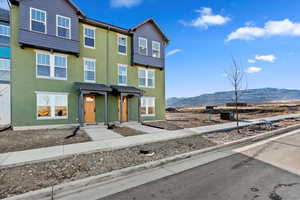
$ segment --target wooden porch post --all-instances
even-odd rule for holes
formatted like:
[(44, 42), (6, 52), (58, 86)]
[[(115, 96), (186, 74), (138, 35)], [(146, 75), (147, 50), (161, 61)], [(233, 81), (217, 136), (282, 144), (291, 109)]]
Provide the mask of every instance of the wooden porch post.
[(106, 91), (105, 96), (105, 125), (108, 125), (108, 95)]

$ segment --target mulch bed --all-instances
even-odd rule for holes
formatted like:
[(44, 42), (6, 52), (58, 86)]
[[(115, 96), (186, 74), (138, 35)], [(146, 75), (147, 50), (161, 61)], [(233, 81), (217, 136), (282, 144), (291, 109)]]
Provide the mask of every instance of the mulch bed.
[(134, 136), (146, 134), (147, 133), (143, 132), (127, 127), (121, 127), (117, 126), (115, 127), (111, 130), (125, 137)]
[(176, 126), (176, 122), (162, 121), (154, 121), (152, 122), (143, 122), (143, 126), (144, 125), (156, 128), (168, 130), (172, 131), (173, 130), (178, 130), (183, 129), (183, 128), (177, 125)]
[[(163, 142), (161, 142), (144, 145), (108, 152), (102, 152), (87, 154), (75, 155), (70, 158), (47, 162), (43, 162), (21, 166), (12, 168), (0, 169), (0, 199), (23, 193), (55, 185), (105, 173), (116, 170), (149, 162), (184, 153), (209, 147), (216, 145), (215, 143), (200, 136), (195, 136), (187, 138), (179, 139)], [(141, 150), (155, 153), (151, 156), (140, 153)]]
[(77, 135), (68, 139), (64, 139), (68, 136), (72, 135), (75, 129), (52, 129), (50, 130), (41, 130), (19, 131), (14, 131), (8, 130), (0, 133), (0, 153), (12, 152), (16, 151), (20, 151), (39, 148), (49, 147), (53, 146), (70, 144), (87, 142), (91, 140), (85, 132), (81, 130), (77, 132)]

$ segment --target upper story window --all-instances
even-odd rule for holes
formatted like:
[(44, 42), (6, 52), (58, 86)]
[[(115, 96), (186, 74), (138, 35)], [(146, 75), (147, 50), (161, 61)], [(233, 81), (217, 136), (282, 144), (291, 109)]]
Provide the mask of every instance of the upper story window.
[(0, 59), (0, 80), (5, 81), (9, 81), (10, 79), (10, 60), (8, 59)]
[(143, 55), (147, 55), (148, 53), (148, 40), (145, 38), (139, 37), (139, 54)]
[(161, 56), (161, 52), (160, 48), (161, 50), (160, 42), (154, 41), (152, 41), (152, 57), (156, 58), (160, 58)]
[(64, 38), (71, 39), (71, 20), (70, 18), (58, 15), (56, 17), (56, 24), (57, 28), (56, 33), (58, 37), (62, 37)]
[(41, 10), (33, 8), (31, 8), (30, 11), (30, 30), (33, 31), (41, 33), (45, 33), (48, 31), (46, 30), (47, 24), (47, 16), (46, 11)]
[(84, 28), (84, 46), (88, 48), (95, 48), (95, 33), (96, 29), (95, 28), (85, 27)]
[(37, 52), (36, 57), (37, 66), (36, 64), (37, 71), (36, 69), (37, 77), (40, 78), (56, 79), (63, 80), (67, 80), (67, 56), (65, 56), (57, 54), (53, 54), (41, 52)]
[(84, 58), (84, 81), (89, 82), (96, 82), (96, 60), (92, 59)]
[(10, 28), (9, 26), (0, 24), (0, 44), (7, 44), (8, 46), (10, 39), (9, 39), (10, 37)]
[(127, 37), (122, 35), (118, 35), (117, 39), (118, 41), (118, 53), (122, 55), (127, 55)]
[(0, 36), (3, 36), (10, 37), (10, 27), (9, 26), (0, 24)]
[(138, 72), (139, 86), (139, 87), (150, 88), (155, 88), (155, 71), (153, 70), (149, 70), (141, 68), (140, 68)]
[(118, 85), (127, 85), (127, 66), (122, 64), (119, 64), (118, 67)]

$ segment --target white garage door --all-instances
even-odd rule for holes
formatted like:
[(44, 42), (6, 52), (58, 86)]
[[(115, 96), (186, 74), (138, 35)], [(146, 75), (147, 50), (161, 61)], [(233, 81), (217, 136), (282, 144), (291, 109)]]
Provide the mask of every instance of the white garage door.
[(11, 123), (10, 118), (11, 118), (11, 114), (10, 97), (10, 85), (6, 84), (0, 84), (0, 125), (6, 125)]

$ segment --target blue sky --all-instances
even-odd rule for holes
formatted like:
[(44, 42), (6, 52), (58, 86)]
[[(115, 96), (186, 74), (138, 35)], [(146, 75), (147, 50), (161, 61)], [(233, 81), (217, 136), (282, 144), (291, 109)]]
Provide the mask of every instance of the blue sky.
[(231, 88), (224, 73), (230, 66), (232, 56), (240, 61), (247, 72), (248, 88), (274, 87), (283, 88), (300, 89), (300, 13), (300, 0), (188, 0), (182, 1), (173, 0), (73, 0), (89, 17), (126, 28), (131, 27), (150, 17), (155, 19), (167, 35), (171, 41), (166, 52), (176, 52), (166, 58), (166, 87), (167, 97), (180, 97), (193, 96), (217, 91), (230, 90)]

